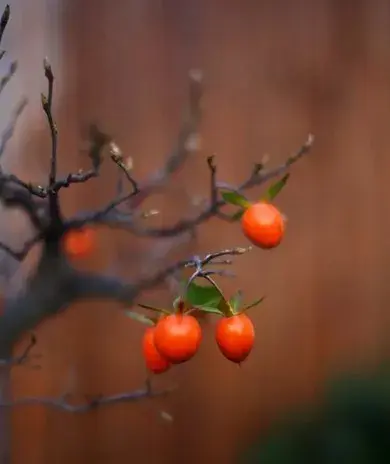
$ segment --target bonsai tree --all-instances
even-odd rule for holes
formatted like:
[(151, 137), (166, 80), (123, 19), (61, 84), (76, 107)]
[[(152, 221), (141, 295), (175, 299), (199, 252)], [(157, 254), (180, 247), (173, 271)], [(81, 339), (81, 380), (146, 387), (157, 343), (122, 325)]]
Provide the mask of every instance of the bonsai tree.
[[(35, 336), (20, 356), (13, 356), (13, 347), (22, 335), (31, 331), (42, 321), (64, 311), (77, 300), (98, 299), (114, 300), (121, 303), (128, 316), (145, 325), (145, 334), (140, 352), (151, 375), (160, 374), (180, 363), (186, 362), (196, 354), (202, 339), (202, 329), (195, 314), (203, 313), (212, 314), (218, 318), (215, 337), (222, 354), (231, 362), (242, 363), (252, 350), (256, 331), (247, 311), (261, 302), (262, 298), (250, 304), (243, 305), (240, 291), (228, 298), (220, 289), (214, 277), (225, 274), (224, 268), (231, 264), (231, 258), (245, 253), (251, 247), (241, 246), (211, 252), (204, 256), (191, 256), (151, 275), (127, 282), (104, 273), (81, 271), (76, 264), (96, 251), (96, 229), (107, 226), (125, 230), (137, 237), (148, 237), (158, 245), (162, 239), (179, 237), (185, 233), (192, 232), (213, 217), (242, 227), (244, 244), (260, 249), (272, 249), (279, 245), (285, 233), (285, 217), (273, 204), (274, 199), (287, 183), (290, 167), (309, 151), (314, 138), (310, 136), (300, 149), (279, 166), (268, 168), (264, 162), (254, 165), (247, 178), (238, 187), (219, 181), (217, 160), (212, 156), (204, 159), (210, 178), (210, 187), (207, 200), (195, 216), (180, 218), (174, 225), (163, 228), (151, 228), (148, 218), (157, 212), (142, 209), (145, 200), (168, 184), (172, 175), (200, 148), (198, 131), (202, 113), (203, 75), (198, 69), (189, 72), (189, 87), (188, 106), (176, 143), (162, 166), (143, 180), (133, 176), (131, 159), (125, 157), (115, 141), (96, 126), (90, 126), (88, 155), (91, 165), (89, 170), (62, 174), (57, 170), (58, 148), (58, 130), (53, 112), (54, 74), (49, 61), (44, 59), (43, 73), (47, 83), (47, 93), (42, 96), (42, 107), (46, 116), (51, 142), (50, 164), (46, 184), (38, 185), (5, 172), (0, 167), (0, 200), (6, 208), (17, 208), (25, 213), (35, 230), (35, 235), (20, 249), (13, 249), (6, 243), (0, 243), (0, 248), (14, 260), (22, 262), (36, 243), (41, 244), (41, 252), (36, 265), (26, 280), (22, 289), (6, 299), (0, 318), (0, 361), (3, 367), (2, 381), (6, 380), (10, 367), (26, 363), (35, 342)], [(107, 158), (116, 165), (121, 177), (117, 191), (109, 203), (94, 211), (82, 211), (72, 217), (65, 217), (61, 205), (62, 190), (98, 177)], [(75, 405), (68, 394), (59, 398), (0, 398), (0, 407), (38, 403), (72, 412), (84, 412), (103, 404), (134, 400), (166, 393), (153, 390), (150, 375), (145, 386), (138, 391), (122, 393), (107, 397), (97, 397)], [(170, 308), (155, 308), (141, 300), (144, 291), (164, 283), (169, 276), (176, 276), (180, 283), (178, 294)], [(14, 131), (18, 116), (24, 108), (22, 104), (2, 137), (0, 154), (4, 152), (8, 141)], [(251, 201), (243, 194), (252, 188), (270, 183), (260, 197)], [(10, 7), (6, 6), (0, 24), (0, 43), (10, 17)], [(12, 64), (9, 72), (1, 82), (1, 92), (16, 70), (16, 65)], [(147, 312), (136, 311), (137, 304)], [(229, 203), (234, 212), (227, 210)]]

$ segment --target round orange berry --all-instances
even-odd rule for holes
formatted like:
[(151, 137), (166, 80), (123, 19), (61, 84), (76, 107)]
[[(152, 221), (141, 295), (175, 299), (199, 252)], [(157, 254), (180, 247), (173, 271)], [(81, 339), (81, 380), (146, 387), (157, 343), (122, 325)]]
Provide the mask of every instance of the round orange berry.
[(200, 345), (202, 338), (202, 330), (197, 320), (193, 316), (180, 314), (172, 314), (160, 319), (157, 324), (154, 339), (155, 345), (160, 354), (166, 359), (173, 364), (179, 364), (187, 361), (195, 355)]
[(72, 229), (65, 233), (63, 240), (63, 247), (66, 255), (70, 257), (77, 258), (84, 257), (90, 255), (93, 251), (95, 247), (96, 239), (95, 235), (95, 231), (90, 228), (84, 228), (80, 229)]
[(143, 354), (145, 361), (146, 367), (152, 372), (156, 374), (160, 374), (166, 372), (171, 366), (170, 362), (163, 357), (158, 351), (155, 346), (154, 335), (155, 337), (155, 327), (148, 327), (145, 332), (142, 343), (142, 348)]
[(229, 360), (239, 364), (245, 360), (252, 350), (255, 339), (255, 331), (254, 326), (251, 320), (247, 315), (242, 313), (228, 317), (224, 317), (219, 320), (216, 327), (216, 331), (215, 335), (217, 344), (223, 355)]
[(247, 208), (242, 217), (241, 224), (243, 232), (245, 235), (254, 245), (264, 249), (270, 249), (279, 245), (283, 238), (285, 230), (285, 222), (282, 214), (276, 207), (271, 204), (263, 202), (253, 204)]

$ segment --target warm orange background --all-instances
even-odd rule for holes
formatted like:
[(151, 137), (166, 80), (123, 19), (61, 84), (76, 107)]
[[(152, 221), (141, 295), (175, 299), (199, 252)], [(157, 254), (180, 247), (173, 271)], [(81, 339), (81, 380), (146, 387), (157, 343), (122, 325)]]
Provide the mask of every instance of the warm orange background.
[[(234, 462), (235, 454), (246, 438), (293, 402), (313, 396), (327, 375), (348, 365), (370, 364), (387, 353), (390, 242), (389, 237), (390, 211), (388, 174), (390, 170), (390, 7), (388, 0), (244, 1), (216, 0), (158, 1), (66, 0), (60, 10), (44, 8), (46, 25), (51, 13), (61, 28), (62, 73), (57, 77), (62, 90), (57, 112), (61, 133), (62, 168), (88, 166), (80, 151), (80, 127), (93, 120), (114, 136), (125, 153), (132, 155), (140, 177), (159, 164), (174, 140), (186, 94), (186, 72), (194, 66), (204, 68), (206, 79), (204, 134), (204, 156), (216, 151), (220, 177), (237, 183), (265, 153), (271, 154), (273, 164), (283, 160), (312, 132), (317, 136), (312, 156), (296, 166), (289, 187), (276, 202), (289, 217), (287, 238), (280, 248), (269, 253), (257, 251), (236, 261), (237, 280), (223, 283), (229, 292), (243, 287), (249, 300), (264, 292), (268, 297), (262, 308), (252, 312), (257, 326), (257, 347), (241, 371), (220, 357), (209, 330), (197, 359), (156, 381), (163, 386), (177, 381), (181, 388), (167, 399), (106, 408), (83, 416), (37, 408), (20, 408), (13, 413), (13, 460), (14, 464), (115, 463)], [(43, 354), (41, 370), (17, 369), (13, 375), (14, 395), (59, 395), (66, 389), (80, 394), (113, 393), (138, 387), (143, 382), (144, 370), (139, 348), (142, 327), (127, 319), (114, 304), (94, 302), (72, 306), (65, 314), (43, 324), (37, 332), (39, 343), (36, 351)], [(169, 195), (150, 204), (161, 208), (168, 222), (186, 211), (186, 198), (177, 192), (201, 193), (207, 190), (208, 181), (204, 158), (198, 157), (176, 178)], [(142, 264), (137, 256), (122, 257), (150, 244), (135, 242), (127, 235), (101, 231), (101, 252), (90, 265), (115, 269), (123, 275), (134, 273)], [(238, 226), (211, 221), (201, 232), (197, 243), (181, 247), (181, 255), (246, 244)], [(104, 202), (114, 187), (115, 171), (109, 166), (101, 181), (67, 191), (64, 200), (67, 212)], [(47, 132), (40, 129), (28, 135), (29, 165), (34, 154), (39, 171), (47, 160)], [(170, 294), (151, 294), (149, 300), (168, 304)], [(160, 408), (173, 414), (173, 424), (159, 419)], [(39, 24), (41, 16), (34, 14), (30, 24)]]

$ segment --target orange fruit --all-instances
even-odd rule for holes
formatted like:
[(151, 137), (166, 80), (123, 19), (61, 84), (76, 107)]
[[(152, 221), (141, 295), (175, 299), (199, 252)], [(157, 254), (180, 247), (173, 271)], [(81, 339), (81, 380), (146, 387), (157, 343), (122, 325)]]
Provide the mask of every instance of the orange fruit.
[(143, 355), (145, 360), (146, 366), (150, 371), (156, 374), (160, 374), (167, 371), (171, 366), (168, 360), (163, 357), (156, 348), (154, 340), (155, 332), (155, 327), (150, 327), (146, 329), (142, 342), (142, 347)]
[(253, 347), (255, 339), (255, 332), (253, 324), (250, 318), (245, 314), (238, 314), (233, 316), (221, 318), (217, 323), (215, 335), (217, 344), (222, 354), (229, 360), (239, 364), (247, 358)]
[(95, 247), (96, 242), (95, 231), (88, 227), (80, 229), (72, 229), (65, 233), (63, 240), (63, 247), (66, 255), (75, 258), (79, 258), (84, 257), (90, 255), (93, 251)]
[(196, 318), (190, 315), (180, 314), (172, 314), (159, 320), (156, 326), (154, 341), (157, 349), (163, 357), (173, 364), (183, 363), (193, 357), (196, 353), (200, 345), (202, 338), (202, 331), (199, 323)]
[(283, 238), (285, 230), (285, 222), (282, 214), (276, 207), (271, 204), (263, 202), (253, 204), (247, 208), (242, 217), (241, 222), (242, 229), (244, 234), (252, 243), (254, 245), (264, 249), (270, 249), (279, 245)]

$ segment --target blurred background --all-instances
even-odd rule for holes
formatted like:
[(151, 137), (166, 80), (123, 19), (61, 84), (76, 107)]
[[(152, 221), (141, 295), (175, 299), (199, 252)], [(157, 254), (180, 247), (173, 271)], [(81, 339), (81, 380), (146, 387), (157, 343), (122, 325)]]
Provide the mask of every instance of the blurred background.
[[(251, 311), (258, 331), (256, 349), (241, 369), (224, 360), (214, 344), (211, 323), (199, 354), (193, 361), (156, 380), (157, 387), (177, 383), (180, 389), (167, 398), (105, 408), (82, 416), (36, 407), (15, 409), (12, 414), (12, 450), (14, 463), (146, 463), (235, 463), (241, 450), (295, 405), (317, 400), (326, 382), (340, 372), (369, 370), (389, 355), (389, 299), (390, 211), (388, 174), (390, 165), (390, 3), (386, 0), (242, 0), (136, 0), (117, 2), (110, 0), (13, 0), (11, 18), (3, 44), (8, 52), (0, 70), (5, 72), (11, 59), (19, 60), (19, 72), (2, 96), (1, 124), (5, 126), (17, 102), (24, 94), (30, 99), (3, 163), (28, 180), (44, 179), (49, 161), (49, 138), (40, 104), (40, 92), (46, 90), (41, 61), (48, 55), (56, 77), (56, 115), (60, 132), (61, 168), (64, 172), (88, 166), (83, 143), (83, 128), (92, 121), (112, 135), (125, 154), (131, 156), (140, 179), (161, 163), (175, 141), (187, 95), (189, 68), (200, 67), (205, 73), (205, 115), (202, 128), (204, 146), (201, 156), (190, 161), (163, 196), (155, 197), (149, 206), (163, 211), (156, 224), (169, 224), (189, 209), (190, 197), (207, 193), (208, 179), (205, 157), (215, 152), (221, 180), (238, 184), (266, 153), (274, 165), (282, 161), (304, 142), (309, 131), (317, 136), (312, 154), (294, 167), (290, 183), (276, 202), (289, 219), (286, 239), (278, 249), (268, 253), (257, 250), (235, 261), (236, 279), (222, 282), (229, 294), (242, 287), (248, 300), (267, 294), (265, 304)], [(13, 395), (60, 395), (68, 390), (78, 395), (111, 394), (140, 387), (146, 375), (139, 347), (144, 328), (129, 319), (113, 304), (97, 302), (79, 304), (39, 326), (37, 352), (42, 353), (41, 370), (22, 368), (13, 370)], [(129, 277), (141, 268), (163, 266), (165, 262), (148, 262), (149, 241), (136, 240), (128, 235), (104, 230), (99, 233), (100, 251), (89, 264), (92, 268), (107, 268)], [(202, 227), (196, 241), (183, 243), (171, 258), (247, 244), (238, 226), (212, 221)], [(101, 180), (68, 190), (62, 199), (67, 214), (105, 202), (115, 190), (116, 172), (108, 163)], [(3, 226), (3, 236), (24, 239), (23, 218), (15, 216)], [(144, 302), (169, 305), (173, 295), (168, 288), (145, 295)], [(174, 416), (173, 423), (160, 418), (161, 409)]]

